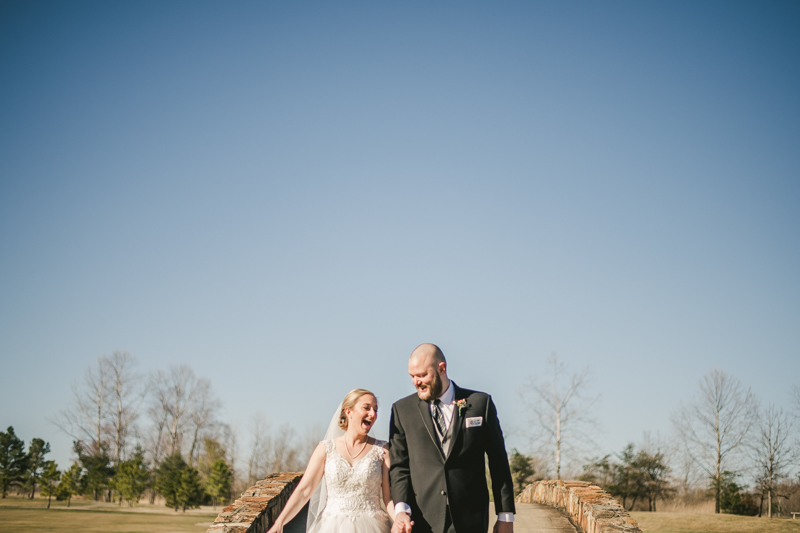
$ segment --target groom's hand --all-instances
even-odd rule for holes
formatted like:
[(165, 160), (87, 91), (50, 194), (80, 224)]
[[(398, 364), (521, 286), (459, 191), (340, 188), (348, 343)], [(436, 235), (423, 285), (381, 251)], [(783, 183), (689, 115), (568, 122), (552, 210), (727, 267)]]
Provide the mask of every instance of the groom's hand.
[(411, 533), (412, 527), (414, 522), (410, 520), (410, 516), (405, 512), (398, 512), (395, 516), (395, 520), (392, 528), (391, 533)]
[(513, 522), (506, 522), (497, 520), (495, 524), (493, 529), (493, 533), (513, 533)]

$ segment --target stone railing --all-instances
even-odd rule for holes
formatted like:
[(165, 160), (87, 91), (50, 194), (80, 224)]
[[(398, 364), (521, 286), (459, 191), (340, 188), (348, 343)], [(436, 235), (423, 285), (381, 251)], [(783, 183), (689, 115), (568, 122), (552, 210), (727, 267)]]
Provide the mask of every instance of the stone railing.
[(619, 503), (610, 495), (597, 486), (587, 482), (554, 480), (539, 481), (527, 486), (517, 498), (517, 502), (524, 503), (538, 503), (554, 507), (565, 512), (574, 525), (583, 533), (642, 533), (637, 523)]
[(302, 473), (290, 472), (272, 474), (249, 488), (232, 504), (224, 508), (206, 533), (265, 533), (273, 524), (302, 476)]

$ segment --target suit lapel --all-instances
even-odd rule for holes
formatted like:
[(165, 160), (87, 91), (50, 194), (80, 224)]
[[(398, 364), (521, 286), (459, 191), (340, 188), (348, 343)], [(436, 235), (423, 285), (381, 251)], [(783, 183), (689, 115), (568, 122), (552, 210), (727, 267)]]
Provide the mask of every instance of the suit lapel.
[[(458, 406), (454, 406), (452, 421), (452, 435), (447, 457), (451, 456), (462, 430), (463, 418), (459, 412), (460, 410)], [(466, 397), (461, 389), (451, 381), (454, 386), (454, 400), (455, 402)]]
[(418, 408), (425, 427), (434, 445), (439, 452), (437, 456), (442, 457), (441, 446), (433, 424), (433, 422), (430, 410), (430, 405), (428, 402), (418, 399)]

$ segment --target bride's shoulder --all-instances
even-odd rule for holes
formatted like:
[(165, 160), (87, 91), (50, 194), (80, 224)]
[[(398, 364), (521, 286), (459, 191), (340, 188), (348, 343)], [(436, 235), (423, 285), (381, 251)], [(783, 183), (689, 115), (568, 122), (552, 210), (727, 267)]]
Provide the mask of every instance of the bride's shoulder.
[(374, 441), (372, 444), (374, 448), (380, 448), (384, 450), (388, 450), (388, 442), (386, 441), (381, 440), (377, 439), (374, 439)]
[(318, 448), (324, 448), (326, 452), (330, 453), (335, 447), (335, 442), (334, 438), (331, 438), (320, 441), (318, 445)]

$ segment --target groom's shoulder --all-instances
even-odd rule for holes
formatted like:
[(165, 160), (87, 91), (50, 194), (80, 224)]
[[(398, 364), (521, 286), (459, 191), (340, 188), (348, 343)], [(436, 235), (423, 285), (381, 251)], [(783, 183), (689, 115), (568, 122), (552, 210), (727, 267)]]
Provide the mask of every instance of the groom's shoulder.
[(457, 387), (456, 394), (457, 392), (457, 396), (472, 400), (487, 400), (491, 397), (489, 394), (484, 392), (468, 389), (461, 387)]
[(394, 402), (393, 406), (399, 408), (415, 405), (418, 401), (418, 396), (415, 392), (409, 395)]

